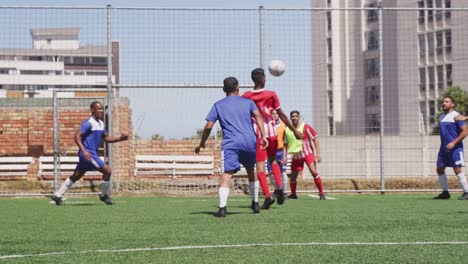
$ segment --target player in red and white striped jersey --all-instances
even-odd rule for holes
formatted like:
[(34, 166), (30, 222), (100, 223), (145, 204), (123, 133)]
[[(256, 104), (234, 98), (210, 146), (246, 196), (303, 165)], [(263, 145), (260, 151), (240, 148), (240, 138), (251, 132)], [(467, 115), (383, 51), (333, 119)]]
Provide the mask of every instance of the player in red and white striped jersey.
[(272, 110), (276, 110), (280, 118), (291, 130), (297, 138), (302, 138), (302, 133), (296, 130), (282, 110), (280, 104), (278, 97), (274, 91), (264, 89), (266, 81), (264, 70), (260, 68), (256, 68), (251, 73), (251, 77), (255, 85), (253, 91), (248, 91), (242, 95), (243, 97), (248, 98), (254, 101), (264, 120), (265, 131), (269, 144), (266, 150), (260, 148), (260, 141), (257, 139), (257, 162), (256, 167), (261, 189), (265, 195), (265, 201), (261, 208), (262, 209), (268, 209), (275, 201), (271, 196), (268, 186), (265, 170), (265, 162), (267, 159), (271, 162), (273, 174), (276, 184), (277, 184), (275, 192), (279, 204), (284, 204), (284, 197), (282, 188), (281, 169), (276, 160), (277, 150), (277, 135), (275, 125), (275, 121), (271, 114)]
[(306, 163), (314, 179), (314, 181), (319, 191), (320, 200), (326, 200), (320, 176), (317, 171), (316, 162), (321, 162), (320, 153), (320, 146), (317, 137), (318, 136), (316, 132), (311, 126), (300, 121), (300, 115), (299, 111), (291, 111), (290, 116), (293, 126), (304, 134), (302, 141), (295, 138), (293, 133), (288, 127), (286, 130), (284, 143), (286, 147), (287, 154), (292, 157), (291, 168), (291, 175), (290, 182), (291, 194), (287, 198), (293, 199), (297, 199), (296, 189), (297, 183), (297, 178), (299, 171), (303, 171), (304, 163)]

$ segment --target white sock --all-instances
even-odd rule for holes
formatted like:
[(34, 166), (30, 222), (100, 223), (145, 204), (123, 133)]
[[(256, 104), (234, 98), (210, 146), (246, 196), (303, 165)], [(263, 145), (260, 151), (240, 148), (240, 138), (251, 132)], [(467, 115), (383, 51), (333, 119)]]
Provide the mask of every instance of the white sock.
[(251, 194), (253, 203), (254, 202), (258, 202), (259, 185), (259, 181), (254, 181), (256, 182), (249, 182), (249, 190)]
[(272, 183), (272, 184), (274, 188), (275, 189), (276, 189), (276, 185), (277, 187), (276, 182), (277, 181), (275, 181), (272, 173), (269, 173), (268, 175), (270, 183)]
[(286, 172), (282, 172), (282, 180), (283, 184), (282, 188), (284, 193), (286, 194), (287, 193), (288, 181), (288, 177)]
[(229, 194), (230, 189), (227, 187), (220, 187), (218, 192), (219, 194), (219, 207), (226, 207)]
[(441, 174), (443, 175), (439, 175), (439, 183), (442, 190), (443, 191), (448, 191), (448, 182), (447, 175), (445, 174)]
[(70, 178), (67, 178), (61, 185), (59, 189), (53, 194), (58, 197), (62, 197), (65, 192), (72, 186), (74, 182), (71, 181)]
[(468, 183), (465, 176), (463, 172), (461, 173), (457, 175), (456, 175), (463, 190), (463, 192), (468, 192)]
[(101, 181), (101, 194), (102, 196), (109, 195), (110, 187), (110, 181)]

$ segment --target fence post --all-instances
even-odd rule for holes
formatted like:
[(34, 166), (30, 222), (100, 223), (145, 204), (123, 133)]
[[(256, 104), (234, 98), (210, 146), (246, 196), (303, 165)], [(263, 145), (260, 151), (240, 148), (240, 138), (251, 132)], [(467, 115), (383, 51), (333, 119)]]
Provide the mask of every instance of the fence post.
[[(113, 110), (113, 97), (112, 66), (112, 43), (111, 20), (111, 12), (112, 10), (111, 5), (107, 5), (107, 114), (108, 120), (107, 124), (108, 124), (107, 130), (109, 135), (113, 135), (113, 114), (112, 116)], [(113, 149), (112, 144), (107, 144), (107, 148), (108, 152), (107, 154), (109, 167), (111, 168), (111, 171), (114, 171), (113, 160)], [(111, 173), (110, 189), (112, 193), (114, 177)]]
[(260, 59), (259, 57), (260, 63), (260, 68), (264, 68), (264, 25), (263, 10), (263, 6), (259, 6), (259, 42), (260, 48), (259, 46), (260, 55)]
[(379, 37), (379, 75), (380, 97), (380, 182), (381, 194), (385, 194), (385, 187), (384, 166), (384, 128), (385, 124), (384, 115), (384, 93), (383, 68), (383, 15), (382, 2), (379, 2), (378, 7), (378, 15)]
[(53, 150), (54, 172), (54, 180), (53, 184), (54, 186), (54, 191), (58, 190), (60, 186), (60, 170), (59, 149), (60, 146), (59, 141), (60, 137), (59, 136), (59, 112), (58, 107), (59, 109), (59, 103), (56, 90), (54, 90), (53, 93)]

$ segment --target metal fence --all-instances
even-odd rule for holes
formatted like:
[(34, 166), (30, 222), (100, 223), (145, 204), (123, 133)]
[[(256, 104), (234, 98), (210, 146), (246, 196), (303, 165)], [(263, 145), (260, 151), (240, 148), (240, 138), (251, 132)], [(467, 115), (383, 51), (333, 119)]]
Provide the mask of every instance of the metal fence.
[[(112, 166), (116, 191), (160, 191), (164, 189), (153, 179), (142, 179), (133, 175), (136, 154), (159, 154), (188, 155), (198, 131), (204, 124), (204, 119), (212, 104), (223, 97), (222, 80), (229, 76), (236, 76), (241, 84), (241, 93), (251, 88), (250, 71), (257, 67), (266, 67), (271, 60), (279, 59), (285, 62), (287, 70), (281, 77), (267, 76), (267, 88), (277, 91), (283, 111), (299, 110), (303, 119), (317, 130), (322, 151), (322, 160), (318, 168), (328, 192), (339, 191), (433, 191), (438, 189), (435, 164), (440, 138), (432, 132), (436, 124), (434, 118), (440, 107), (438, 100), (447, 87), (457, 86), (466, 91), (467, 50), (463, 47), (467, 33), (467, 3), (446, 1), (409, 1), (404, 7), (367, 4), (357, 8), (341, 7), (334, 1), (312, 1), (312, 9), (226, 9), (79, 7), (0, 7), (0, 22), (5, 30), (0, 41), (0, 156), (32, 156), (36, 160), (28, 169), (26, 178), (3, 178), (15, 181), (0, 181), (0, 195), (38, 193), (37, 189), (20, 188), (22, 182), (42, 187), (44, 192), (49, 192), (52, 185), (37, 176), (39, 156), (59, 154), (64, 145), (73, 146), (69, 133), (80, 125), (79, 118), (86, 114), (85, 104), (74, 108), (79, 114), (71, 118), (69, 126), (52, 120), (52, 104), (44, 106), (37, 103), (51, 97), (53, 90), (70, 91), (58, 97), (81, 98), (106, 96), (109, 134), (130, 133), (132, 140), (109, 148), (107, 160)], [(219, 167), (219, 142), (215, 141), (204, 155), (214, 155)], [(35, 125), (34, 112), (44, 112), (42, 127)], [(307, 182), (307, 172), (302, 190), (315, 191)], [(51, 135), (54, 125), (59, 132), (55, 141)], [(58, 112), (73, 109), (72, 104), (60, 108)], [(458, 188), (456, 182), (451, 182), (451, 188)], [(203, 186), (216, 186), (211, 182)]]

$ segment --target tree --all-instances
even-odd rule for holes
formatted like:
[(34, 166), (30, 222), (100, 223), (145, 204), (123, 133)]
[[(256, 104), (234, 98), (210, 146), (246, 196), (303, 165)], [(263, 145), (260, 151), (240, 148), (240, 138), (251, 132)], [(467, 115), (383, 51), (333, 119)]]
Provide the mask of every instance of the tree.
[[(468, 111), (468, 93), (457, 86), (449, 86), (445, 91), (443, 95), (438, 99), (438, 105), (441, 106), (444, 97), (449, 96), (453, 98), (454, 98), (456, 104), (455, 107), (455, 111), (459, 112), (461, 114), (466, 115)], [(443, 113), (443, 109), (439, 107), (438, 111), (434, 117), (434, 120), (436, 125), (431, 133), (435, 134), (439, 134), (439, 125), (438, 123), (440, 115)]]
[(151, 140), (164, 140), (164, 136), (160, 136), (162, 135), (155, 133), (157, 134), (153, 134), (151, 137)]

